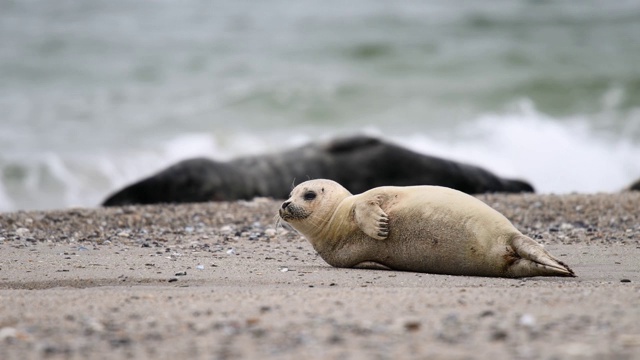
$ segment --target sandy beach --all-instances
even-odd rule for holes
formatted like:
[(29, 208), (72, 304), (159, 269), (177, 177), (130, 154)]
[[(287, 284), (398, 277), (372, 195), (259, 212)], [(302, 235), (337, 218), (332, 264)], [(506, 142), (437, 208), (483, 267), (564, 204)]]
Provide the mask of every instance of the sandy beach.
[(478, 197), (508, 217), (519, 230), (537, 240), (574, 269), (578, 277), (509, 279), (437, 275), (405, 272), (343, 269), (329, 267), (303, 237), (286, 227), (275, 228), (279, 201), (267, 199), (243, 202), (3, 213), (0, 219), (0, 359), (176, 359), (404, 359), (640, 359), (640, 193), (580, 195), (484, 195)]

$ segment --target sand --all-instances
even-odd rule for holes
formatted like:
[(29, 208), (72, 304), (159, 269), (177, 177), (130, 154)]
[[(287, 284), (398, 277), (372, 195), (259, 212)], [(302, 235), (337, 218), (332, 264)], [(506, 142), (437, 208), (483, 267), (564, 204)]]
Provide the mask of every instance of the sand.
[(246, 202), (148, 206), (0, 214), (0, 359), (130, 359), (404, 359), (640, 359), (640, 193), (583, 195), (486, 195), (479, 198), (509, 217), (520, 230), (539, 241), (576, 271), (578, 278), (543, 278), (507, 279), (332, 268), (320, 259), (307, 241), (291, 229), (275, 227), (275, 214), (280, 201), (262, 199)]

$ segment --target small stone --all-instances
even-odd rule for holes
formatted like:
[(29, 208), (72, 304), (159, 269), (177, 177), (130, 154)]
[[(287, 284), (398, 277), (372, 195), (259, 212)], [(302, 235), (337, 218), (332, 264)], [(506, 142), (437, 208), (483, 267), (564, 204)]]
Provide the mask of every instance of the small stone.
[(15, 232), (17, 236), (22, 237), (26, 236), (30, 231), (29, 229), (23, 227), (16, 229), (16, 231)]
[(130, 338), (126, 337), (121, 337), (113, 339), (112, 339), (109, 341), (112, 347), (130, 346), (128, 345), (130, 345), (132, 341)]
[(494, 341), (504, 341), (508, 337), (508, 333), (507, 330), (500, 328), (496, 328), (498, 329), (494, 329), (491, 333), (490, 339)]
[(534, 316), (530, 314), (525, 314), (521, 316), (519, 320), (519, 324), (522, 326), (528, 327), (532, 327), (535, 326), (536, 321)]
[(421, 324), (419, 321), (407, 321), (404, 325), (405, 330), (411, 332), (416, 332), (416, 331), (420, 330)]
[(484, 310), (480, 315), (481, 318), (493, 316), (495, 315), (495, 312), (491, 310)]
[(199, 265), (196, 266), (196, 269), (200, 270), (204, 270), (204, 265), (199, 264)]
[(289, 270), (290, 269), (286, 267), (282, 267), (278, 270), (281, 272), (288, 272)]
[(171, 278), (167, 281), (170, 282), (175, 282), (179, 280), (176, 278)]
[(273, 229), (269, 228), (271, 229), (266, 229), (264, 232), (265, 236), (270, 237), (274, 237), (276, 235), (277, 231), (274, 229)]
[(343, 342), (345, 340), (341, 336), (337, 334), (332, 334), (327, 340), (328, 343), (331, 344), (339, 344)]
[(233, 248), (229, 249), (225, 252), (230, 255), (236, 254), (235, 253), (235, 249)]
[(87, 319), (83, 319), (83, 323), (86, 328), (87, 331), (91, 333), (100, 333), (104, 331), (105, 331), (105, 326), (101, 322), (94, 318), (85, 318)]
[(569, 230), (574, 228), (574, 226), (572, 224), (568, 223), (562, 223), (560, 227), (561, 230)]
[(0, 341), (4, 341), (4, 340), (17, 337), (17, 331), (15, 328), (11, 327), (4, 327), (0, 329)]

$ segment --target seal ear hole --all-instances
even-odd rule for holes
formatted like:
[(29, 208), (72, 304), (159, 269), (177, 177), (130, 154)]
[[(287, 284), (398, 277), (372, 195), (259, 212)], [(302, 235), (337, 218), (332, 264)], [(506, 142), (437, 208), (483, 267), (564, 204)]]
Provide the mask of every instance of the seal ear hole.
[(303, 196), (304, 200), (306, 201), (310, 201), (315, 199), (317, 195), (316, 194), (314, 191), (307, 191)]

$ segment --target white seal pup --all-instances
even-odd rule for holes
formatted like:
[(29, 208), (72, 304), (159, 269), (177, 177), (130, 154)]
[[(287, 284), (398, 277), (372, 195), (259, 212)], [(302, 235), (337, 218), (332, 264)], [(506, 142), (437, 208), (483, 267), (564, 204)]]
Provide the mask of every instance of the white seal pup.
[(288, 200), (283, 203), (279, 211), (280, 218), (288, 223), (308, 239), (314, 248), (327, 263), (335, 267), (384, 269), (442, 274), (505, 277), (558, 276), (576, 276), (569, 267), (551, 255), (539, 244), (516, 229), (507, 218), (480, 200), (457, 190), (439, 186), (379, 187), (354, 196), (338, 183), (330, 180), (319, 179), (304, 182), (293, 189)]

